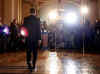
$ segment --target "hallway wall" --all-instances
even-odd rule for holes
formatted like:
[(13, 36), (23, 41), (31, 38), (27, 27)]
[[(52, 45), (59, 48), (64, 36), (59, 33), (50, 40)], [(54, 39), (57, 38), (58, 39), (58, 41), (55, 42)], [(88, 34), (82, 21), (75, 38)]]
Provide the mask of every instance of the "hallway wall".
[(19, 21), (17, 22), (21, 22), (21, 20), (22, 14), (21, 16), (22, 8), (21, 4), (22, 6), (21, 1), (23, 0), (0, 0), (0, 17), (4, 18), (3, 19), (3, 23), (6, 24), (8, 24), (9, 25), (11, 21), (15, 18)]
[[(22, 18), (23, 18), (29, 15), (29, 10), (31, 7), (32, 6), (28, 3), (25, 3), (24, 0), (23, 1), (21, 0), (0, 0), (0, 17), (4, 18), (3, 19), (4, 24), (11, 24), (9, 23), (13, 20), (11, 19), (17, 18), (19, 23), (20, 21), (21, 23)], [(90, 10), (88, 14), (89, 14), (89, 17), (88, 17), (91, 21), (91, 23), (94, 23), (97, 17), (98, 18), (100, 19), (100, 0), (89, 0), (90, 2), (88, 4)]]
[(3, 0), (0, 0), (0, 16), (2, 19), (2, 23), (3, 21)]

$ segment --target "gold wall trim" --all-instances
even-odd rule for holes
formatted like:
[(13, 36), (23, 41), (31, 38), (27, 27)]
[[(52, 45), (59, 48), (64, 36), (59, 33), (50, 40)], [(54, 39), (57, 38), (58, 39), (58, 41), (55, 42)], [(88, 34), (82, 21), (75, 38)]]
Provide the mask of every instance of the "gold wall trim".
[(22, 0), (18, 0), (18, 23), (21, 24), (22, 20)]

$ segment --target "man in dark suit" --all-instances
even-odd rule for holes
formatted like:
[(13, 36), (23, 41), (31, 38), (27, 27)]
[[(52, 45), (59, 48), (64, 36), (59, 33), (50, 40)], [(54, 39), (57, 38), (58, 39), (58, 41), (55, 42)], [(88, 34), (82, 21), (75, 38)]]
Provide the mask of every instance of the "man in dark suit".
[[(34, 69), (35, 69), (35, 66), (37, 58), (38, 50), (37, 50), (39, 45), (41, 44), (41, 34), (40, 25), (40, 21), (36, 16), (36, 10), (33, 8), (31, 8), (30, 11), (31, 15), (27, 17), (24, 18), (24, 25), (23, 26), (27, 29), (28, 33), (28, 36), (26, 38), (27, 48), (28, 46), (27, 53), (27, 61), (28, 67), (30, 70), (31, 72), (33, 68)], [(32, 64), (33, 62), (33, 67), (31, 65), (31, 52), (33, 55), (33, 59)]]

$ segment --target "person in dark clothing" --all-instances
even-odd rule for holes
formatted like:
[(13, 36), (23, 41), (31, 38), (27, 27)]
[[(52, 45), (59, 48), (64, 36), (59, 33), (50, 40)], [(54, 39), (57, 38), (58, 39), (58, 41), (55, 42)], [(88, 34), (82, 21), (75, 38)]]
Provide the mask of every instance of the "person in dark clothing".
[[(31, 15), (27, 17), (24, 18), (24, 21), (23, 26), (27, 29), (28, 33), (28, 36), (26, 38), (27, 48), (28, 48), (26, 52), (28, 53), (26, 53), (27, 57), (27, 63), (28, 67), (30, 70), (31, 72), (33, 68), (33, 70), (35, 70), (35, 66), (37, 58), (38, 52), (37, 48), (38, 50), (38, 46), (40, 46), (41, 42), (41, 34), (40, 25), (40, 21), (36, 16), (36, 12), (34, 8), (31, 8), (30, 11)], [(31, 63), (31, 52), (33, 55), (33, 59), (32, 64), (33, 62), (33, 66), (32, 68), (30, 61)]]
[(11, 27), (10, 25), (11, 31), (11, 36), (14, 38), (16, 38), (18, 30), (17, 29), (17, 20), (15, 18), (11, 23)]
[(10, 29), (11, 35), (10, 39), (11, 37), (10, 41), (11, 39), (11, 44), (10, 48), (13, 50), (16, 50), (18, 48), (15, 46), (19, 46), (17, 44), (18, 33), (18, 29), (17, 20), (15, 18), (11, 23)]

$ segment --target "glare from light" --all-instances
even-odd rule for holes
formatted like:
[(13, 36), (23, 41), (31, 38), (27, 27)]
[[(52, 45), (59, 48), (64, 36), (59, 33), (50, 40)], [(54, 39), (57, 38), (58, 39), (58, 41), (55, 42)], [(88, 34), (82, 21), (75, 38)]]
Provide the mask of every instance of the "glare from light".
[(24, 36), (25, 36), (25, 34), (24, 30), (21, 30), (21, 35)]
[(50, 59), (52, 57), (57, 57), (57, 53), (56, 52), (53, 52), (49, 53), (49, 55)]
[(57, 58), (57, 53), (55, 52), (51, 52), (50, 51), (49, 56), (46, 62), (46, 69), (48, 70), (49, 74), (58, 74), (58, 72), (60, 68), (58, 67), (60, 67), (59, 64), (60, 61), (58, 57)]
[(67, 13), (64, 19), (66, 23), (71, 25), (72, 24), (76, 24), (78, 20), (78, 17), (76, 13), (74, 12), (70, 12), (68, 13)]
[(55, 20), (56, 19), (58, 15), (56, 10), (51, 11), (48, 15), (49, 19), (51, 20)]
[(27, 37), (28, 36), (28, 32), (26, 28), (22, 27), (20, 33), (22, 36)]
[(81, 8), (81, 13), (85, 15), (86, 14), (88, 13), (88, 7), (84, 6), (82, 7)]
[(8, 34), (9, 32), (9, 30), (6, 26), (3, 31), (4, 33)]
[(66, 74), (77, 74), (78, 68), (78, 67), (75, 62), (76, 61), (71, 60), (67, 60), (67, 64), (65, 64), (65, 70)]
[(44, 30), (44, 32), (47, 32), (47, 30)]

